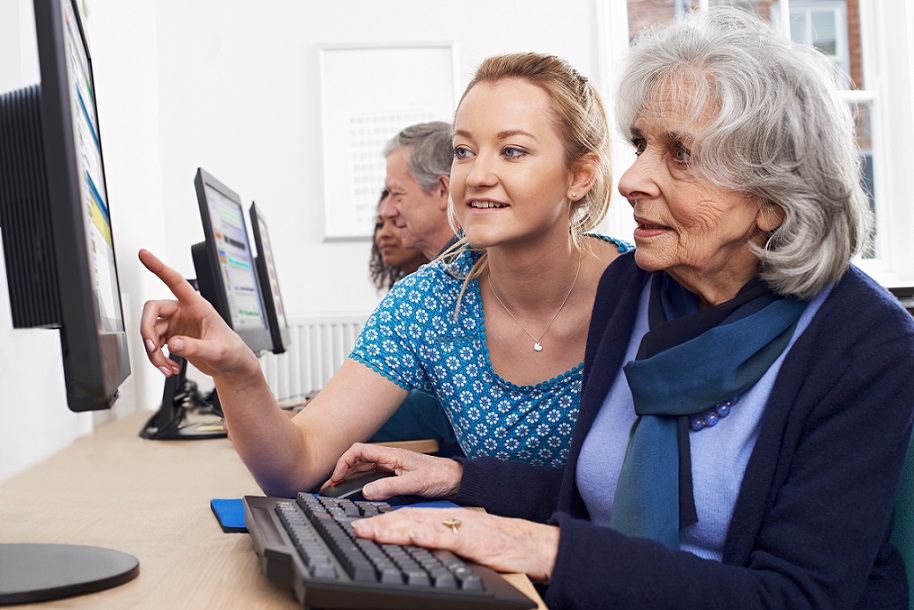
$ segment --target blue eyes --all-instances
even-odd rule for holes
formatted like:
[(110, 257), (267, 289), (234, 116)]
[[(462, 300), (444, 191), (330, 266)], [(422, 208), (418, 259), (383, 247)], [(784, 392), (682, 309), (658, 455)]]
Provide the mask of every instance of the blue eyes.
[[(506, 146), (500, 151), (500, 155), (507, 159), (512, 160), (519, 159), (527, 155), (529, 153), (520, 147), (510, 146)], [(466, 146), (455, 146), (453, 150), (454, 158), (457, 160), (463, 160), (468, 158), (474, 154)]]
[(502, 149), (502, 155), (509, 159), (516, 159), (526, 155), (525, 151), (521, 149), (516, 147), (509, 146)]

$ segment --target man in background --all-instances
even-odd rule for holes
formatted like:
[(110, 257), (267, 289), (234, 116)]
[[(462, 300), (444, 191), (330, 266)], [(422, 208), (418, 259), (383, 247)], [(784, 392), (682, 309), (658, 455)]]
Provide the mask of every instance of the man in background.
[[(386, 144), (383, 152), (387, 160), (385, 189), (389, 194), (378, 210), (383, 219), (392, 219), (400, 230), (400, 239), (404, 247), (417, 249), (431, 261), (453, 244), (457, 238), (448, 222), (447, 209), (449, 194), (449, 178), (453, 156), (452, 130), (448, 123), (438, 121), (412, 125), (402, 130)], [(385, 442), (434, 438), (439, 444), (438, 456), (450, 456), (463, 455), (450, 423), (436, 398), (424, 392), (413, 390), (384, 426), (371, 438), (369, 442)]]
[(381, 217), (392, 220), (401, 230), (401, 238), (404, 246), (418, 249), (431, 261), (454, 242), (456, 238), (447, 218), (447, 209), (449, 193), (449, 178), (453, 154), (453, 147), (451, 126), (446, 122), (436, 121), (412, 125), (402, 130), (385, 145), (384, 152), (387, 161), (385, 187), (390, 195), (380, 210)]

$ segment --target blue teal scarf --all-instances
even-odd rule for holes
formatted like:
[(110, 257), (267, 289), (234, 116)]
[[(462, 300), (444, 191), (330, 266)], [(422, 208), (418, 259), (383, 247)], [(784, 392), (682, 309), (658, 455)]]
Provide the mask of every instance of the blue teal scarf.
[(752, 387), (784, 350), (807, 303), (776, 295), (757, 277), (745, 285), (733, 300), (699, 312), (697, 297), (664, 273), (655, 273), (652, 278), (648, 315), (649, 331), (642, 339), (636, 359), (626, 364), (623, 369), (631, 389), (637, 418), (633, 426), (614, 499), (610, 527), (629, 535), (653, 539), (672, 549), (679, 549), (679, 528), (698, 522), (692, 492), (688, 416), (700, 413), (723, 401), (737, 396)]

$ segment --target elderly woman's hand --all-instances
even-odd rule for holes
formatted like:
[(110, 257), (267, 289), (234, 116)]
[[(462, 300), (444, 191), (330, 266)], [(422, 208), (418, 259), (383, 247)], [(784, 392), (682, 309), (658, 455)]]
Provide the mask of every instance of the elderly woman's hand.
[(139, 257), (143, 265), (160, 279), (170, 290), (178, 300), (160, 300), (148, 301), (144, 306), (140, 327), (149, 360), (167, 376), (180, 373), (180, 366), (165, 355), (162, 350), (167, 344), (170, 353), (184, 357), (203, 373), (213, 377), (228, 373), (259, 370), (256, 357), (226, 323), (210, 304), (175, 270), (167, 266), (147, 250), (140, 250)]
[(381, 479), (365, 486), (361, 494), (368, 500), (383, 500), (396, 495), (419, 495), (431, 498), (449, 497), (455, 494), (459, 486), (463, 470), (461, 463), (451, 459), (434, 457), (412, 451), (372, 444), (356, 443), (340, 457), (330, 478), (324, 486), (335, 484), (356, 474), (378, 469), (393, 473), (398, 476)]
[(494, 516), (477, 510), (465, 509), (417, 508), (406, 507), (380, 516), (353, 522), (353, 527), (359, 536), (372, 539), (381, 544), (410, 544), (428, 548), (449, 550), (460, 556), (502, 572), (524, 573), (537, 582), (548, 582), (551, 577), (558, 549), (559, 531), (557, 527), (524, 520)]

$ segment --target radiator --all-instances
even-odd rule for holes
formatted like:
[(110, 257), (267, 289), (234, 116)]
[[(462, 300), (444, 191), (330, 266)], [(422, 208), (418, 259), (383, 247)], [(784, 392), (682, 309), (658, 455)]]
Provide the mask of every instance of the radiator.
[(298, 400), (319, 391), (347, 358), (369, 314), (358, 314), (309, 316), (289, 319), (289, 344), (283, 354), (264, 353), (260, 358), (260, 363), (268, 384), (277, 400)]

